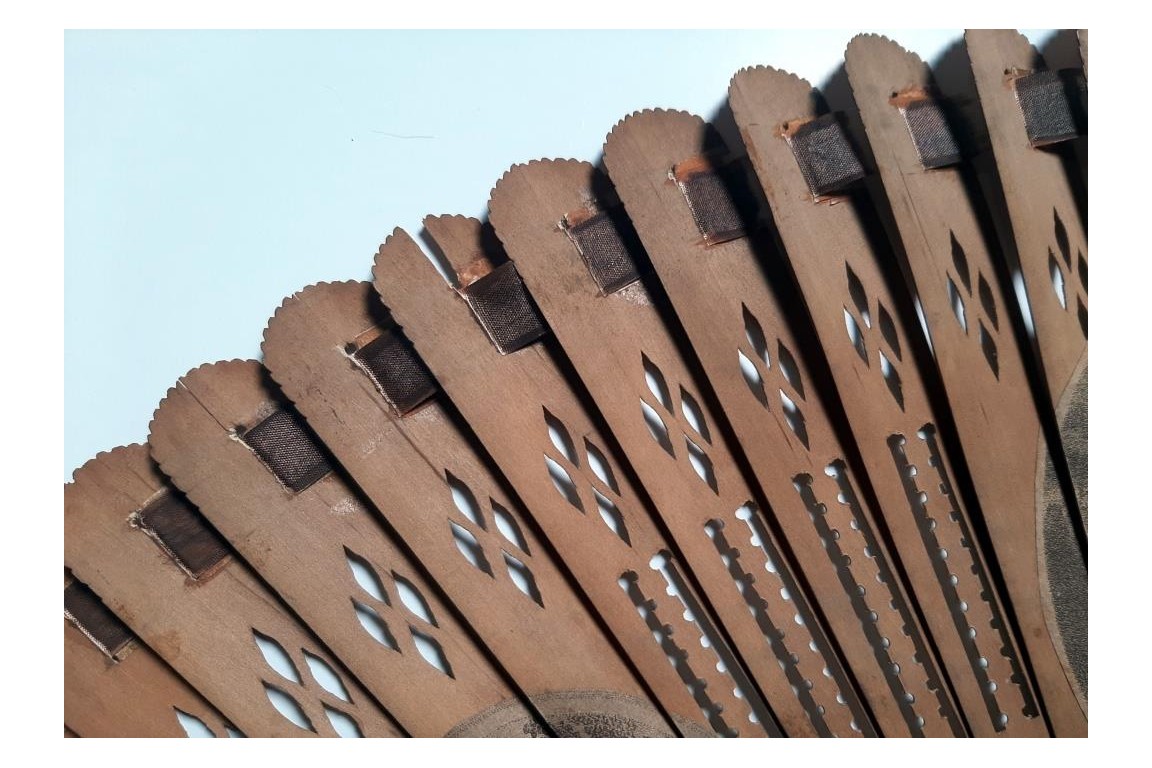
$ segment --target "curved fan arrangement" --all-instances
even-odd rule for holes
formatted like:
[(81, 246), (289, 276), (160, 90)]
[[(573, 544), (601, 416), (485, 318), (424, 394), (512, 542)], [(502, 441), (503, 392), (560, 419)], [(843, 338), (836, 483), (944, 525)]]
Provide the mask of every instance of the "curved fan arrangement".
[(733, 125), (717, 128), (688, 113), (647, 109), (624, 118), (607, 135), (601, 163), (546, 159), (512, 167), (491, 190), (488, 220), (432, 215), (419, 233), (394, 230), (376, 253), (372, 282), (317, 283), (285, 299), (264, 329), (263, 360), (203, 364), (180, 379), (156, 409), (147, 444), (116, 448), (85, 463), (65, 488), (65, 735), (92, 736), (722, 736), (1055, 737), (1087, 735), (1087, 32), (1073, 61), (1044, 61), (1018, 33), (971, 30), (948, 69), (937, 72), (887, 38), (857, 36), (845, 51), (846, 91), (824, 95), (796, 76), (763, 66), (737, 72), (728, 93)]

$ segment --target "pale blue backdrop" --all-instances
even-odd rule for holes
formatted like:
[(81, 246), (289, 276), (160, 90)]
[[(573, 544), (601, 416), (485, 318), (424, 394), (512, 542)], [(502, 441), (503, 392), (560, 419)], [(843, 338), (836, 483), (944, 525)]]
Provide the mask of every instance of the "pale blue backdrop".
[[(722, 103), (731, 75), (742, 66), (771, 63), (820, 84), (835, 71), (854, 30), (831, 31), (629, 32), (69, 32), (65, 39), (65, 476), (98, 451), (145, 438), (154, 407), (180, 375), (203, 362), (258, 355), (262, 328), (283, 297), (316, 280), (367, 279), (376, 246), (397, 225), (416, 232), (425, 213), (482, 214), (492, 184), (513, 163), (539, 157), (598, 158), (604, 136), (622, 116), (644, 107), (676, 107), (711, 116)], [(961, 30), (884, 32), (930, 61), (961, 36)], [(1037, 45), (1045, 41), (1047, 30), (1025, 30)]]

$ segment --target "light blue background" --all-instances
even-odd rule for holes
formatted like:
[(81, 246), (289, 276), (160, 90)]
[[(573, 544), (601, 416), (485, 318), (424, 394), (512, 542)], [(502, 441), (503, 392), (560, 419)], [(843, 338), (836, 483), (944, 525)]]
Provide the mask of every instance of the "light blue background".
[[(768, 64), (795, 72), (818, 85), (834, 72), (854, 31), (619, 32), (69, 32), (65, 39), (65, 475), (101, 450), (145, 438), (154, 408), (180, 375), (203, 362), (258, 355), (262, 329), (284, 296), (320, 280), (367, 279), (377, 246), (396, 225), (417, 233), (423, 216), (434, 212), (482, 215), (491, 186), (510, 165), (538, 157), (598, 158), (604, 137), (620, 118), (645, 107), (675, 107), (711, 116), (724, 100), (730, 77), (744, 65)], [(884, 32), (930, 61), (961, 36), (961, 30)], [(1044, 42), (1045, 31), (1025, 30), (1035, 44)]]

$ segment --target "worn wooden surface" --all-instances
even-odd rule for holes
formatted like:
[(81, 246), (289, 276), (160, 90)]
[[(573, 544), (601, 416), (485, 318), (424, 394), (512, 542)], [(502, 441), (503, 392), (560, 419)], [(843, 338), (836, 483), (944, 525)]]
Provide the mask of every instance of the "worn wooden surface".
[[(715, 127), (685, 112), (634, 112), (609, 133), (600, 167), (568, 159), (515, 164), (492, 189), (488, 220), (430, 215), (417, 239), (397, 229), (377, 251), (372, 282), (318, 283), (286, 298), (265, 329), (264, 362), (232, 361), (191, 370), (160, 405), (148, 445), (119, 448), (88, 461), (65, 488), (66, 604), (91, 622), (90, 633), (65, 610), (65, 736), (1086, 736), (1087, 728), (1087, 136), (1059, 128), (1043, 148), (1030, 147), (1014, 84), (1041, 69), (1087, 71), (1087, 30), (1066, 30), (1047, 41), (1043, 58), (1016, 32), (975, 30), (941, 55), (936, 73), (891, 40), (859, 35), (824, 95), (790, 74), (763, 67), (737, 72)], [(299, 413), (333, 462), (331, 472), (279, 479), (253, 445), (287, 446), (267, 417)], [(959, 144), (927, 171), (901, 110), (934, 99)], [(71, 586), (84, 581), (131, 630), (128, 642)], [(1011, 282), (1022, 278), (1028, 301), (1021, 312)]]
[[(235, 361), (199, 367), (181, 379), (162, 402), (151, 425), (150, 445), (161, 467), (241, 553), (315, 631), (412, 736), (442, 736), (469, 717), (507, 700), (514, 705), (515, 696), (422, 572), (384, 531), (362, 499), (337, 472), (298, 493), (291, 493), (235, 435), (236, 428), (250, 428), (275, 409), (290, 408), (269, 385), (264, 367), (253, 361)], [(415, 643), (419, 637), (431, 653), (441, 652), (449, 668), (445, 672), (424, 657)], [(401, 584), (420, 598), (419, 612), (409, 608), (401, 598)], [(362, 624), (373, 615), (383, 623), (383, 642)], [(355, 578), (352, 563), (370, 570), (369, 590)]]
[[(925, 171), (920, 165), (906, 126), (890, 94), (933, 87), (932, 75), (919, 58), (884, 38), (862, 35), (849, 44), (846, 61), (853, 88), (916, 285), (961, 442), (980, 494), (981, 506), (1000, 562), (1022, 594), (1051, 611), (1052, 592), (1042, 587), (1040, 522), (1048, 512), (1049, 500), (1032, 483), (1020, 482), (1050, 461), (1037, 411), (1029, 389), (1025, 365), (1011, 332), (1009, 289), (1001, 282), (986, 238), (958, 167)], [(1081, 587), (1086, 606), (1087, 569), (1070, 531), (1065, 539), (1073, 548), (1060, 553), (1066, 562), (1062, 566)], [(1055, 514), (1065, 518), (1076, 513), (1057, 501)], [(1032, 506), (1033, 514), (1020, 514)]]
[[(778, 733), (755, 691), (751, 689), (690, 581), (681, 561), (638, 492), (629, 470), (621, 464), (614, 445), (605, 438), (563, 372), (551, 342), (539, 343), (512, 355), (500, 356), (466, 311), (458, 312), (451, 294), (437, 296), (439, 317), (455, 338), (452, 356), (426, 344), (428, 359), (493, 456), (505, 467), (514, 486), (532, 507), (603, 616), (635, 660), (659, 699), (675, 716), (708, 723), (715, 732), (760, 735)], [(479, 222), (461, 217), (429, 217), (425, 223), (439, 250), (461, 271), (481, 246)], [(433, 314), (410, 314), (409, 332), (426, 341)], [(397, 235), (390, 247), (412, 253), (414, 245)], [(681, 580), (681, 599), (669, 595), (669, 579)], [(485, 400), (485, 390), (506, 393), (494, 403)], [(637, 599), (649, 606), (642, 617), (637, 615)], [(657, 555), (667, 560), (663, 571), (655, 566)]]
[(64, 718), (67, 735), (95, 738), (183, 738), (187, 733), (179, 721), (177, 711), (188, 717), (193, 717), (216, 737), (227, 737), (236, 730), (210, 703), (136, 637), (114, 660), (103, 652), (71, 622), (66, 619), (64, 625)]
[[(737, 514), (749, 505), (760, 506), (761, 493), (746, 484), (697, 381), (642, 282), (603, 297), (578, 253), (558, 223), (565, 214), (588, 208), (595, 198), (592, 167), (572, 161), (544, 161), (513, 167), (496, 186), (489, 205), (494, 226), (567, 353), (660, 512), (693, 572), (711, 587), (710, 598), (741, 655), (788, 733), (795, 735), (831, 734), (850, 736), (873, 729), (811, 605), (811, 599), (796, 579), (797, 568), (770, 528), (753, 521), (754, 531)], [(665, 430), (647, 424), (641, 403), (647, 404)], [(760, 546), (746, 546), (755, 538)]]
[[(310, 677), (305, 651), (337, 671), (340, 666), (241, 560), (233, 556), (208, 578), (192, 581), (147, 535), (129, 525), (128, 517), (161, 494), (175, 493), (154, 465), (145, 445), (136, 444), (100, 454), (76, 471), (73, 482), (65, 486), (65, 565), (82, 581), (153, 650), (208, 699), (244, 734), (269, 736), (337, 736), (326, 711), (333, 710), (353, 719), (364, 736), (397, 736), (403, 734), (354, 679), (341, 674), (350, 702), (329, 693)], [(291, 658), (299, 683), (284, 677), (271, 666), (257, 644), (254, 631), (276, 641)], [(312, 725), (311, 729), (299, 727), (277, 711), (265, 690), (269, 685), (294, 699)]]
[[(1088, 465), (1087, 230), (1076, 205), (1075, 194), (1059, 154), (1030, 147), (1010, 78), (1032, 71), (1043, 63), (1024, 37), (1013, 31), (974, 30), (966, 33), (967, 49), (1007, 208), (1046, 377), (1083, 524), (1087, 528), (1088, 494)], [(1038, 637), (1052, 644), (1032, 653), (1060, 733), (1086, 732), (1087, 700), (1086, 657), (1080, 678), (1073, 674), (1076, 654), (1066, 652), (1069, 634), (1059, 638), (1059, 619), (1051, 592), (1051, 584), (1068, 578), (1068, 569), (1051, 558), (1068, 561), (1067, 547), (1053, 547), (1062, 537), (1048, 520), (1037, 519), (1038, 560), (1017, 560), (1019, 590), (1028, 596), (1017, 610), (1033, 622), (1047, 621), (1049, 632)], [(1051, 470), (1041, 456), (1034, 466), (1036, 507), (1043, 507)], [(1083, 593), (1083, 610), (1087, 612), (1086, 566), (1073, 577)], [(1075, 599), (1070, 594), (1055, 600)]]
[[(740, 698), (733, 694), (740, 671), (727, 655), (724, 640), (706, 627), (713, 622), (689, 583), (685, 586), (687, 606), (668, 594), (667, 576), (652, 567), (653, 558), (663, 553), (670, 569), (684, 573), (684, 565), (644, 505), (629, 471), (622, 466), (615, 449), (595, 425), (547, 344), (539, 342), (510, 355), (500, 355), (473, 319), (467, 306), (448, 290), (406, 233), (396, 233), (382, 249), (377, 262), (377, 286), (445, 388), (545, 528), (614, 632), (629, 649), (648, 682), (670, 712), (693, 721), (712, 720), (712, 729), (756, 736), (777, 731), (774, 723), (750, 721), (749, 700), (759, 699), (753, 689)], [(434, 217), (424, 222), (438, 247), (455, 269), (461, 270), (484, 249), (479, 222), (461, 217)], [(615, 535), (602, 517), (605, 502), (621, 518), (628, 540)], [(671, 648), (665, 640), (654, 641), (652, 623), (669, 629)], [(638, 615), (634, 601), (639, 598), (651, 605), (645, 618)], [(702, 716), (702, 708), (714, 710), (718, 704), (725, 711), (718, 718)], [(699, 680), (708, 684), (693, 695), (684, 686)], [(700, 614), (698, 623), (683, 620), (685, 608)], [(684, 660), (673, 666), (667, 656), (672, 650)], [(624, 577), (634, 585), (627, 593), (619, 582)], [(434, 342), (438, 336), (452, 339), (449, 345)], [(549, 419), (560, 443), (551, 440)], [(603, 465), (603, 478), (591, 462)], [(731, 668), (721, 673), (718, 663)]]
[[(393, 411), (368, 377), (346, 357), (345, 347), (377, 325), (363, 283), (311, 288), (295, 296), (269, 324), (265, 342), (266, 359), (278, 382), (364, 492), (428, 570), (493, 654), (558, 732), (584, 732), (598, 710), (623, 733), (634, 727), (648, 733), (670, 733), (663, 717), (650, 705), (638, 681), (586, 608), (515, 497), (511, 497), (446, 408), (434, 399), (402, 419)], [(482, 546), (491, 574), (477, 570), (459, 551), (450, 523), (464, 528)], [(503, 557), (506, 552), (529, 568), (539, 593), (539, 603), (516, 587)], [(511, 522), (522, 538), (522, 547), (501, 531), (497, 512)], [(463, 509), (472, 504), (483, 524), (472, 522)], [(643, 722), (627, 718), (641, 712)]]
[(1081, 220), (1073, 187), (1060, 155), (1052, 150), (1030, 148), (1022, 116), (1010, 79), (1037, 70), (1039, 55), (1023, 36), (1011, 30), (972, 30), (966, 34), (967, 49), (1003, 195), (1006, 200), (1015, 247), (1025, 285), (1049, 394), (1061, 428), (1061, 435), (1085, 525), (1087, 518), (1087, 412), (1080, 418), (1068, 418), (1066, 402), (1078, 385), (1087, 388), (1088, 257), (1086, 221)]
[(908, 592), (867, 500), (858, 492), (859, 482), (821, 401), (820, 383), (811, 374), (807, 361), (812, 352), (792, 333), (788, 312), (774, 292), (774, 283), (756, 253), (775, 253), (769, 233), (750, 224), (748, 237), (706, 246), (679, 186), (668, 182), (668, 168), (706, 151), (722, 163), (729, 153), (708, 125), (695, 116), (677, 112), (643, 112), (625, 119), (608, 135), (605, 164), (747, 457), (771, 505), (770, 513), (785, 534), (885, 735), (959, 736), (965, 731), (908, 597)]
[(866, 228), (867, 203), (843, 198), (813, 203), (795, 157), (781, 135), (786, 123), (815, 116), (811, 85), (795, 76), (767, 67), (738, 72), (729, 91), (731, 105), (781, 238), (830, 365), (853, 432), (894, 541), (914, 584), (938, 583), (940, 589), (917, 594), (958, 696), (966, 704), (983, 698), (994, 728), (1043, 734), (1032, 688), (1004, 613), (1003, 603), (988, 574), (987, 557), (972, 534), (972, 517), (956, 488), (954, 463), (939, 435), (939, 421), (930, 404), (916, 357), (923, 349), (912, 345), (916, 327), (908, 328), (907, 299), (895, 295), (881, 265), (892, 265), (891, 253), (875, 253)]

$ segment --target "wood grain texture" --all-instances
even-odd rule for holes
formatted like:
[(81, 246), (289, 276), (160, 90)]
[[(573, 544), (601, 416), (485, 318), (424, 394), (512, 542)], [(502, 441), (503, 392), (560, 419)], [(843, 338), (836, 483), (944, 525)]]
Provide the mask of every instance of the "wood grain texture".
[[(509, 494), (447, 409), (434, 399), (400, 419), (369, 378), (347, 358), (346, 345), (372, 336), (382, 314), (366, 302), (375, 296), (365, 284), (348, 283), (310, 288), (293, 297), (268, 325), (264, 348), (268, 364), (279, 384), (363, 491), (418, 558), (497, 659), (559, 733), (573, 727), (571, 707), (596, 707), (592, 698), (564, 701), (563, 696), (575, 691), (597, 691), (642, 702), (652, 713), (647, 727), (669, 734), (662, 717), (650, 706), (636, 678), (598, 626), (548, 550), (519, 502)], [(477, 570), (460, 552), (449, 522), (466, 530), (482, 547), (492, 575)], [(503, 556), (508, 553), (529, 568), (542, 601), (542, 606), (520, 590), (510, 576)], [(520, 547), (501, 532), (495, 516), (499, 510), (524, 538)], [(456, 500), (470, 498), (483, 517), (483, 527), (469, 519), (457, 506)]]
[[(332, 473), (299, 493), (288, 491), (244, 443), (234, 438), (236, 428), (250, 428), (274, 409), (291, 408), (269, 386), (263, 366), (253, 361), (235, 361), (199, 367), (181, 379), (161, 403), (151, 425), (150, 446), (159, 465), (242, 554), (412, 736), (443, 736), (461, 721), (515, 696), (441, 599), (438, 591), (377, 521), (374, 513), (338, 473)], [(416, 644), (417, 638), (437, 645), (448, 665), (450, 676), (424, 658)], [(399, 594), (401, 584), (417, 593), (425, 605), (425, 616), (406, 607)], [(375, 574), (376, 595), (359, 584), (352, 569), (353, 562)], [(365, 610), (384, 623), (383, 642), (363, 625)]]
[[(1029, 147), (1024, 121), (1011, 84), (1012, 77), (1044, 68), (1038, 54), (1023, 36), (1012, 30), (972, 30), (966, 33), (966, 45), (999, 179), (982, 178), (986, 184), (1000, 184), (1007, 203), (1011, 232), (1025, 285), (1049, 394), (1054, 410), (1087, 368), (1088, 276), (1087, 229), (1079, 214), (1074, 189), (1059, 153)], [(1085, 422), (1061, 431), (1081, 512), (1087, 518), (1087, 464), (1075, 461), (1071, 451), (1086, 449), (1087, 426)]]
[[(574, 161), (538, 161), (514, 167), (497, 184), (489, 204), (493, 224), (577, 371), (654, 502), (693, 573), (712, 590), (708, 592), (719, 617), (788, 734), (850, 736), (870, 732), (873, 727), (811, 607), (811, 600), (795, 577), (797, 569), (767, 525), (750, 531), (737, 512), (762, 498), (744, 480), (698, 382), (642, 282), (604, 297), (559, 222), (565, 214), (596, 204), (592, 166)], [(667, 436), (661, 441), (646, 421), (641, 402), (661, 421)], [(726, 558), (739, 561), (734, 574)], [(746, 546), (753, 538), (763, 546)]]
[[(1033, 604), (1051, 602), (1051, 593), (1041, 589), (1039, 523), (1048, 512), (1048, 504), (1024, 478), (1036, 475), (1036, 467), (1049, 461), (1038, 413), (1030, 392), (1024, 362), (1011, 334), (1008, 315), (1013, 305), (1001, 281), (958, 167), (923, 171), (899, 110), (889, 102), (892, 93), (934, 87), (931, 73), (918, 57), (889, 40), (874, 36), (854, 38), (846, 55), (848, 73), (919, 296), (962, 445), (979, 492), (985, 520), (1002, 567), (1008, 570), (1010, 583)], [(1078, 551), (1071, 552), (1068, 567), (1081, 575), (1083, 592), (1087, 590), (1087, 571)], [(1076, 514), (1061, 504), (1060, 515)], [(1024, 625), (1026, 635), (1034, 631), (1033, 625)], [(1020, 514), (1031, 506), (1033, 514)]]
[[(1059, 154), (1029, 147), (1023, 119), (1012, 86), (1012, 78), (1044, 67), (1043, 61), (1024, 37), (1011, 30), (969, 30), (964, 38), (999, 179), (981, 178), (985, 184), (1000, 183), (1007, 205), (1011, 233), (1023, 277), (1044, 370), (1085, 531), (1088, 517), (1087, 312), (1087, 228), (1079, 216), (1074, 188)], [(1081, 689), (1072, 675), (1071, 659), (1062, 652), (1060, 639), (1054, 636), (1052, 654), (1038, 662), (1050, 680), (1044, 694), (1061, 719), (1060, 730), (1077, 734), (1086, 729), (1086, 668)], [(1051, 553), (1046, 551), (1045, 524), (1038, 527), (1039, 609), (1054, 631), (1057, 625), (1057, 610), (1049, 593)], [(1037, 504), (1042, 504), (1047, 473), (1042, 459), (1035, 469)], [(1064, 663), (1064, 686), (1060, 685), (1055, 656)], [(1069, 407), (1072, 400), (1082, 400), (1082, 407)]]
[[(531, 509), (657, 697), (675, 718), (707, 724), (716, 732), (756, 736), (775, 726), (750, 720), (748, 699), (733, 695), (740, 672), (721, 639), (705, 628), (713, 621), (689, 585), (684, 596), (701, 621), (685, 621), (685, 604), (668, 595), (666, 579), (652, 567), (652, 558), (660, 553), (669, 558), (669, 567), (680, 570), (684, 567), (648, 510), (610, 444), (595, 425), (546, 344), (538, 343), (514, 355), (500, 356), (462, 304), (451, 294), (435, 294), (436, 304), (408, 309), (405, 326), (448, 392)], [(425, 221), (442, 253), (461, 268), (482, 243), (479, 222), (458, 217), (435, 217)], [(653, 622), (667, 631), (681, 661), (671, 665), (665, 641), (653, 641)], [(567, 452), (549, 438), (549, 418), (570, 442)], [(632, 599), (640, 595), (652, 606), (648, 618), (639, 617)], [(432, 342), (432, 332), (453, 334), (450, 348)], [(626, 536), (618, 536), (607, 523), (605, 516), (618, 516)], [(635, 586), (631, 596), (621, 588), (620, 579), (627, 577)], [(692, 692), (685, 686), (698, 680), (707, 684)], [(724, 713), (708, 716), (701, 709), (715, 710), (718, 704)], [(728, 674), (716, 669), (720, 663), (733, 666)], [(433, 272), (423, 279), (443, 282)], [(495, 401), (487, 393), (505, 393)]]
[(70, 621), (64, 621), (64, 717), (67, 735), (95, 738), (183, 738), (187, 734), (177, 718), (177, 710), (198, 720), (216, 737), (228, 737), (231, 724), (201, 695), (137, 638), (113, 660), (103, 652)]
[(738, 72), (730, 88), (730, 103), (828, 361), (852, 429), (896, 547), (914, 584), (938, 583), (940, 589), (917, 593), (950, 679), (962, 702), (982, 698), (996, 729), (1020, 728), (1032, 734), (1037, 714), (1032, 687), (1021, 664), (1017, 644), (1004, 615), (1003, 603), (987, 573), (987, 557), (972, 534), (971, 516), (955, 487), (953, 463), (939, 434), (939, 421), (928, 400), (911, 335), (920, 331), (906, 326), (907, 297), (895, 295), (880, 261), (892, 255), (875, 253), (862, 217), (873, 215), (866, 202), (846, 198), (813, 204), (794, 156), (780, 134), (785, 123), (814, 116), (814, 91), (806, 81), (767, 67)]
[[(668, 584), (650, 563), (657, 554), (667, 553), (672, 568), (684, 567), (649, 512), (612, 447), (593, 422), (547, 345), (540, 342), (511, 355), (500, 355), (473, 318), (466, 305), (452, 293), (406, 234), (396, 233), (382, 249), (377, 264), (377, 286), (445, 390), (499, 464), (631, 658), (659, 702), (672, 714), (682, 732), (695, 735), (702, 726), (721, 732), (734, 728), (740, 735), (762, 735), (772, 724), (750, 722), (748, 700), (733, 696), (734, 682), (717, 668), (722, 641), (713, 637), (711, 649), (701, 642), (701, 629), (683, 618), (686, 606), (667, 594)], [(440, 251), (458, 269), (464, 268), (484, 247), (479, 221), (458, 217), (434, 217), (425, 222)], [(668, 629), (683, 660), (676, 669), (654, 636), (650, 620)], [(651, 607), (649, 619), (642, 618), (619, 580), (628, 577)], [(549, 438), (549, 417), (570, 440), (571, 456)], [(613, 532), (601, 515), (605, 509), (620, 518), (627, 540)], [(708, 718), (700, 709), (719, 704), (725, 709), (719, 718)], [(550, 473), (548, 462), (572, 484), (568, 491)], [(708, 683), (694, 694), (685, 685), (698, 679)], [(396, 275), (396, 287), (384, 281), (384, 274)], [(593, 460), (603, 464), (602, 476), (592, 466)], [(690, 590), (687, 599), (699, 605), (699, 600)], [(399, 287), (420, 280), (419, 288)], [(389, 266), (402, 258), (404, 267)], [(711, 621), (702, 607), (702, 621)]]
[[(82, 581), (90, 586), (136, 635), (219, 708), (220, 712), (248, 736), (337, 736), (325, 710), (331, 709), (351, 717), (364, 737), (401, 736), (395, 725), (354, 679), (342, 676), (351, 703), (329, 693), (310, 678), (305, 651), (335, 670), (340, 667), (243, 562), (235, 557), (207, 580), (191, 581), (147, 535), (129, 525), (129, 516), (160, 494), (175, 492), (156, 468), (145, 445), (135, 444), (98, 455), (75, 472), (73, 482), (65, 485), (65, 565)], [(254, 631), (275, 640), (290, 657), (301, 683), (286, 679), (271, 667), (254, 639)], [(310, 730), (296, 725), (276, 710), (265, 691), (270, 685), (294, 699), (312, 726)]]
[(706, 247), (679, 186), (668, 183), (668, 168), (705, 151), (722, 159), (729, 153), (705, 121), (686, 113), (657, 111), (636, 114), (621, 122), (609, 135), (605, 149), (606, 166), (741, 445), (772, 507), (770, 513), (785, 535), (884, 734), (946, 736), (965, 732), (908, 598), (908, 591), (877, 525), (874, 511), (858, 491), (859, 483), (822, 404), (818, 384), (806, 364), (811, 352), (791, 333), (789, 316), (767, 281), (756, 251), (775, 253), (767, 231), (752, 229), (747, 237)]

